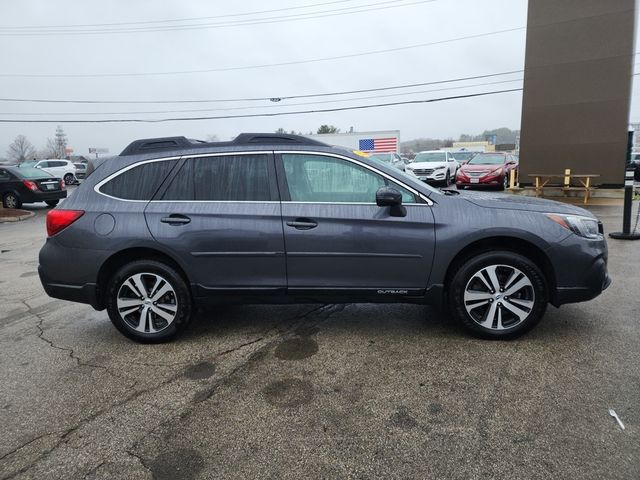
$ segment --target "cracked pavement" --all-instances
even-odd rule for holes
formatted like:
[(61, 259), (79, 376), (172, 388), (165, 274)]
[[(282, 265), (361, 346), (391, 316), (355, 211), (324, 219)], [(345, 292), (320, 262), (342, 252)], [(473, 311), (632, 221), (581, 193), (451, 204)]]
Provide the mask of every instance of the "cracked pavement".
[[(624, 479), (640, 477), (640, 302), (635, 292), (640, 284), (640, 250), (634, 242), (609, 241), (613, 286), (593, 302), (549, 309), (545, 320), (528, 335), (511, 343), (474, 340), (436, 311), (422, 306), (376, 305), (223, 306), (201, 312), (186, 334), (175, 342), (163, 345), (138, 345), (124, 338), (112, 327), (105, 312), (94, 312), (91, 307), (52, 299), (43, 292), (37, 276), (37, 253), (45, 238), (44, 208), (34, 206), (37, 215), (28, 221), (0, 225), (0, 478), (130, 479), (265, 478), (537, 478)], [(619, 207), (596, 207), (608, 232), (620, 227)], [(613, 407), (627, 427), (622, 432), (607, 412)]]

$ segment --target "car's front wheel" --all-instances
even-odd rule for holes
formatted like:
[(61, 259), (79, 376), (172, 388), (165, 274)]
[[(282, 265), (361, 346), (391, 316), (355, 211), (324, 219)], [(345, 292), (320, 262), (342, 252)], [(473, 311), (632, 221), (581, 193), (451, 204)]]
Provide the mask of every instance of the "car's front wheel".
[(12, 192), (7, 192), (3, 197), (3, 204), (4, 208), (13, 209), (17, 209), (22, 206), (22, 202), (19, 196)]
[(480, 253), (468, 259), (460, 265), (449, 284), (448, 294), (449, 308), (454, 317), (471, 333), (482, 338), (501, 339), (514, 338), (526, 332), (538, 323), (544, 314), (548, 301), (547, 285), (544, 275), (532, 261), (517, 253), (506, 251)]
[(193, 310), (192, 299), (187, 284), (179, 273), (169, 265), (155, 260), (138, 260), (122, 266), (113, 276), (107, 287), (106, 298), (108, 315), (118, 330), (129, 338), (142, 343), (158, 343), (170, 340), (177, 336), (190, 322)]

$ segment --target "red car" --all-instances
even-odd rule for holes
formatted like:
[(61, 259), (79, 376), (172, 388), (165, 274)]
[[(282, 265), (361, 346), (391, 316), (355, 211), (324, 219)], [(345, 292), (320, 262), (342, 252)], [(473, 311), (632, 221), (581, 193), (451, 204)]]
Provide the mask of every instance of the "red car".
[(510, 172), (515, 169), (517, 176), (518, 162), (516, 157), (508, 153), (491, 152), (489, 153), (480, 153), (476, 155), (459, 169), (456, 178), (456, 185), (458, 188), (473, 187), (496, 187), (501, 190), (508, 188), (509, 184)]

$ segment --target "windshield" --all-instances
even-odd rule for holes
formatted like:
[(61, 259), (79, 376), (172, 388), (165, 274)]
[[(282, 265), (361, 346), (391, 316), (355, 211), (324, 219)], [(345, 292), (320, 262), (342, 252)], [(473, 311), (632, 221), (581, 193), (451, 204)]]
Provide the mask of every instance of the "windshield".
[(27, 179), (47, 178), (49, 175), (41, 169), (37, 169), (28, 167), (20, 167), (19, 170), (13, 170), (13, 173), (22, 178)]
[(370, 154), (370, 158), (376, 158), (382, 161), (387, 163), (391, 163), (393, 159), (393, 155), (391, 154), (385, 154), (377, 153), (375, 154)]
[[(441, 191), (425, 183), (420, 181), (414, 176), (406, 173), (399, 169), (394, 169), (394, 176), (398, 177), (399, 180), (404, 182), (410, 186), (416, 188), (416, 184), (426, 188), (431, 192), (434, 192), (438, 194), (442, 194)], [(377, 164), (384, 166), (385, 168), (389, 168), (389, 164), (381, 160), (375, 156), (369, 156), (368, 158), (374, 165)]]
[(505, 156), (498, 154), (478, 154), (471, 159), (467, 164), (480, 165), (486, 165), (503, 164), (505, 161)]
[(451, 155), (458, 161), (467, 161), (471, 159), (475, 154), (476, 156), (476, 152), (451, 152)]
[(412, 162), (446, 162), (446, 152), (423, 152), (425, 153), (419, 153)]
[(32, 167), (36, 165), (37, 161), (27, 161), (20, 163), (18, 166), (21, 168), (28, 168)]

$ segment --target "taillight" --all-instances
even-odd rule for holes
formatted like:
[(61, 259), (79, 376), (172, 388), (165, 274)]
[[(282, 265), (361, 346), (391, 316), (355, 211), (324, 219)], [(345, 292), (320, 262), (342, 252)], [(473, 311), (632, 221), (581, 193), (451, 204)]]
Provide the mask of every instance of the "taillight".
[(60, 186), (61, 187), (59, 188), (64, 190), (66, 186), (64, 181), (65, 180), (61, 179), (59, 181)]
[(69, 226), (82, 216), (85, 212), (82, 210), (62, 210), (54, 209), (47, 212), (46, 224), (48, 236), (53, 236)]
[(39, 189), (36, 183), (32, 181), (28, 180), (23, 180), (23, 183), (29, 190), (33, 191), (37, 191)]

